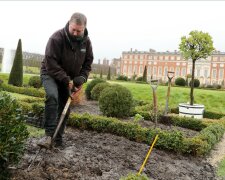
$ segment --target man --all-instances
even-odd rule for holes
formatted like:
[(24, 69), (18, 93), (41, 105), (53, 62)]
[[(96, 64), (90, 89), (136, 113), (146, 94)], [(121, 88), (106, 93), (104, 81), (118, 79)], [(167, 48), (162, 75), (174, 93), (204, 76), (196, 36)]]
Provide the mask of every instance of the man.
[[(67, 100), (69, 96), (68, 90), (72, 90), (73, 86), (78, 87), (87, 81), (88, 76), (91, 69), (91, 65), (93, 61), (93, 55), (91, 42), (88, 36), (88, 32), (86, 26), (87, 20), (84, 14), (78, 13), (74, 13), (69, 21), (64, 28), (55, 32), (49, 39), (46, 47), (45, 56), (42, 62), (41, 69), (41, 79), (46, 93), (45, 110), (45, 132), (46, 136), (42, 138), (38, 144), (43, 147), (49, 148), (50, 144), (52, 138), (58, 123), (61, 114), (63, 110)], [(62, 146), (62, 139), (67, 119), (69, 115), (69, 110), (55, 140), (55, 146)]]

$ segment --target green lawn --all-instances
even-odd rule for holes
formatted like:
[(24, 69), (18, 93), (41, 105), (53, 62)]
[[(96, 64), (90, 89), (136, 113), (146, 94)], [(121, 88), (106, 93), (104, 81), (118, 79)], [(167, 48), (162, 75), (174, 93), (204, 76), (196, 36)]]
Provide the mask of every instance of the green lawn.
[[(194, 89), (194, 91), (195, 103), (200, 104), (204, 104), (206, 110), (225, 114), (225, 91), (210, 90), (202, 89)], [(109, 82), (111, 83), (115, 83), (120, 84), (128, 88), (132, 93), (134, 98), (140, 100), (148, 101), (148, 102), (152, 103), (152, 99), (153, 95), (151, 86), (148, 84), (140, 84), (131, 82), (111, 81)], [(170, 107), (178, 107), (179, 102), (180, 103), (185, 103), (189, 102), (189, 100), (190, 88), (182, 87), (171, 87), (169, 103)], [(157, 93), (158, 105), (164, 107), (166, 100), (167, 90), (167, 86), (159, 86), (157, 89)]]
[[(195, 103), (200, 104), (204, 104), (205, 106), (206, 111), (210, 111), (225, 114), (225, 91), (212, 90), (200, 89), (195, 88), (194, 91)], [(115, 83), (120, 84), (126, 87), (130, 90), (133, 95), (134, 99), (147, 101), (148, 102), (152, 103), (152, 99), (153, 95), (152, 94), (152, 90), (149, 84), (142, 84), (130, 82), (114, 81), (110, 81), (110, 83)], [(178, 107), (179, 102), (180, 103), (185, 103), (189, 102), (189, 100), (190, 88), (184, 87), (171, 87), (171, 94), (169, 102), (169, 106), (172, 108)], [(157, 89), (157, 93), (158, 105), (164, 107), (166, 101), (167, 87), (168, 86), (159, 86)], [(0, 79), (7, 83), (9, 74), (4, 73), (0, 73)], [(28, 84), (29, 78), (35, 75), (25, 74), (24, 75), (24, 84)], [(85, 88), (86, 87), (86, 83), (85, 82), (84, 87)]]
[(44, 129), (38, 128), (28, 125), (27, 124), (27, 129), (29, 133), (29, 137), (40, 137), (44, 135)]
[[(37, 75), (31, 74), (23, 74), (23, 84), (26, 84), (27, 85), (29, 81), (30, 77), (34, 76), (38, 76)], [(0, 79), (4, 81), (6, 84), (8, 81), (9, 77), (9, 73), (0, 73)]]

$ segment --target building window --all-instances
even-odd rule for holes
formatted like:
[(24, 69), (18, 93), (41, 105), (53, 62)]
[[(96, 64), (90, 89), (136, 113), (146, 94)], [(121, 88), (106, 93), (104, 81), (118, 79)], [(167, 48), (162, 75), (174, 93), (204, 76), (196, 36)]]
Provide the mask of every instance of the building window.
[(157, 68), (155, 67), (153, 67), (153, 75), (156, 75), (157, 71)]
[(154, 60), (157, 60), (157, 56), (154, 56)]
[(136, 61), (138, 59), (138, 55), (136, 55), (134, 57)]
[(169, 67), (164, 67), (164, 76), (167, 76), (168, 68)]
[(147, 69), (147, 74), (150, 75), (151, 73), (151, 67), (149, 65)]
[(143, 72), (143, 66), (138, 67), (141, 68), (139, 70), (139, 74), (142, 74)]
[(129, 65), (129, 74), (132, 74), (132, 65)]
[(197, 69), (197, 77), (200, 77), (200, 69)]
[(218, 57), (213, 57), (213, 61), (217, 61), (218, 59)]
[(208, 76), (208, 70), (206, 68), (204, 71), (204, 77), (207, 78)]
[(123, 73), (127, 73), (127, 66), (125, 64), (123, 67)]
[(222, 79), (223, 79), (224, 75), (224, 69), (220, 69), (219, 72), (219, 78)]
[(182, 68), (182, 76), (186, 76), (186, 68)]
[(143, 59), (143, 55), (140, 55), (140, 59)]
[(137, 74), (137, 69), (138, 69), (136, 64), (135, 66), (134, 64), (134, 73)]
[(173, 72), (174, 72), (174, 67), (170, 67), (170, 71)]
[(176, 69), (176, 76), (179, 76), (180, 74), (180, 68), (178, 66)]
[(212, 70), (213, 79), (217, 78), (216, 77), (217, 70), (215, 69)]
[(162, 74), (162, 67), (158, 67), (158, 75), (161, 76)]

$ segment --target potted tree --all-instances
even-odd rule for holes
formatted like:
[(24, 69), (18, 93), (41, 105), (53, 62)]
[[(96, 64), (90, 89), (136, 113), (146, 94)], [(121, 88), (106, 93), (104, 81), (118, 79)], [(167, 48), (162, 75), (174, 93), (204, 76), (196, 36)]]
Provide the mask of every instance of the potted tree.
[(191, 81), (190, 100), (190, 104), (186, 103), (180, 103), (179, 106), (179, 115), (183, 116), (187, 116), (196, 118), (200, 118), (199, 119), (203, 117), (204, 109), (204, 105), (196, 104), (194, 104), (194, 88), (195, 68), (195, 62), (200, 59), (206, 59), (212, 52), (214, 50), (212, 38), (208, 33), (203, 33), (205, 32), (195, 30), (190, 32), (188, 37), (185, 36), (181, 37), (181, 42), (179, 46), (179, 48), (183, 56), (186, 60), (191, 59), (192, 61), (192, 70)]

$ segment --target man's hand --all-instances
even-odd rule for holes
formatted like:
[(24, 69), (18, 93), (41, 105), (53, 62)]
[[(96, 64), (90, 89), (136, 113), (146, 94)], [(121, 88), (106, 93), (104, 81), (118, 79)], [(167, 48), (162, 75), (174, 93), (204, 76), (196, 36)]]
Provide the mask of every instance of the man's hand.
[(78, 76), (73, 79), (73, 84), (75, 87), (79, 87), (80, 86), (85, 82), (85, 78), (82, 76)]

